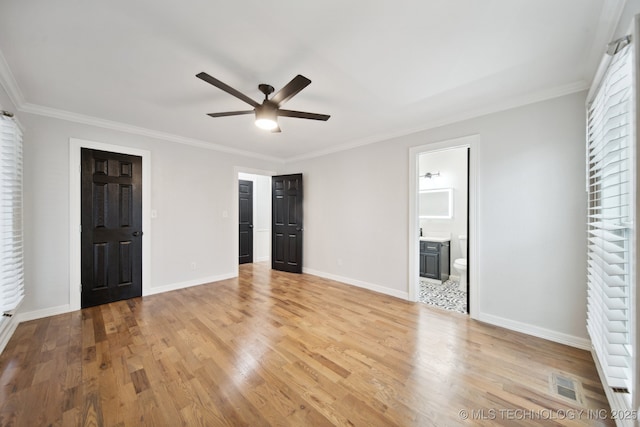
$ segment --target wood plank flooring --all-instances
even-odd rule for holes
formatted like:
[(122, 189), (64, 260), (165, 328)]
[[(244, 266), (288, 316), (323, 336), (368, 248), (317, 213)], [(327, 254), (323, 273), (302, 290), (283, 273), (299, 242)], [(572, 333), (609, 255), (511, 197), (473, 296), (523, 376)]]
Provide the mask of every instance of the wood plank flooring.
[[(298, 275), (272, 271), (264, 264), (242, 264), (239, 278), (157, 295), (129, 300), (23, 323), (18, 328), (0, 358), (0, 426), (140, 426), (263, 426), (327, 426), (580, 425), (614, 425), (606, 416), (609, 410), (590, 353), (484, 324), (460, 314), (446, 312), (309, 275)], [(549, 380), (555, 372), (582, 383), (584, 405), (552, 394)]]

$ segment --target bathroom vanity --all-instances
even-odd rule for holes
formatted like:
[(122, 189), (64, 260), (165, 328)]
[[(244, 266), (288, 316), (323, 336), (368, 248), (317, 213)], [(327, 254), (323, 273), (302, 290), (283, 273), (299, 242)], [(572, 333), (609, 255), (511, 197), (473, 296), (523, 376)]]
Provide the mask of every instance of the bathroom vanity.
[(420, 237), (420, 277), (428, 278), (443, 281), (448, 280), (450, 272), (450, 240), (444, 238), (430, 237)]

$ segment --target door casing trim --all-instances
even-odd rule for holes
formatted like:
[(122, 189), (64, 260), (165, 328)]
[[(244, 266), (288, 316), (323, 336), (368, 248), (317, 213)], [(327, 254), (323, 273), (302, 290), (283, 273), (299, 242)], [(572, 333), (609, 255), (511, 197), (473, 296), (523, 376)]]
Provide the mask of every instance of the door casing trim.
[(69, 153), (70, 159), (69, 200), (70, 204), (69, 215), (70, 220), (69, 225), (69, 259), (70, 265), (69, 276), (69, 307), (72, 311), (81, 309), (81, 149), (84, 148), (100, 150), (142, 157), (142, 227), (143, 231), (142, 242), (142, 296), (149, 294), (151, 279), (151, 253), (150, 249), (151, 239), (151, 152), (146, 150), (74, 138), (70, 138), (69, 143), (70, 148)]

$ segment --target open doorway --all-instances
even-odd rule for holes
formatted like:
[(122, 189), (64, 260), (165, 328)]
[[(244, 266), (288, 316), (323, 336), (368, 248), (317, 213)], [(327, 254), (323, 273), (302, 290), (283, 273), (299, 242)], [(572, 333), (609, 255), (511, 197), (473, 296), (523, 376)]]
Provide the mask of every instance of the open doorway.
[(418, 161), (418, 205), (420, 234), (419, 257), (419, 282), (418, 301), (433, 306), (447, 310), (467, 314), (468, 310), (467, 249), (468, 215), (468, 146), (462, 146), (435, 151), (430, 151), (419, 154)]
[(254, 173), (238, 172), (236, 189), (238, 204), (238, 216), (238, 256), (239, 264), (246, 263), (269, 262), (271, 258), (271, 176)]
[[(421, 281), (426, 278), (439, 283), (456, 283), (459, 289), (463, 268), (454, 268), (454, 263), (459, 266), (465, 264), (461, 260), (467, 259), (465, 283), (461, 284), (466, 290), (466, 310), (472, 318), (477, 318), (479, 311), (479, 288), (477, 259), (477, 161), (480, 139), (478, 135), (465, 137), (418, 146), (410, 149), (409, 164), (409, 279), (408, 287), (410, 301), (420, 301)], [(434, 157), (437, 153), (447, 156), (454, 153), (467, 161), (456, 169), (466, 168), (466, 174), (462, 171), (454, 180), (451, 175), (452, 171), (446, 170), (446, 159)], [(466, 207), (459, 196), (467, 192)], [(432, 212), (423, 210), (428, 205), (436, 210)], [(467, 243), (465, 249), (460, 243)], [(466, 189), (464, 183), (459, 181), (466, 181)], [(421, 157), (423, 162), (421, 171)], [(422, 239), (420, 231), (422, 226)]]

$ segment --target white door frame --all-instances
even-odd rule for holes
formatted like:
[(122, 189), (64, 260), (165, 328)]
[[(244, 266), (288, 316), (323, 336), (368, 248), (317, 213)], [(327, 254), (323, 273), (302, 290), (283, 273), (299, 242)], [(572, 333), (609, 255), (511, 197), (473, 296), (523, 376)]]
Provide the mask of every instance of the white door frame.
[(419, 171), (419, 158), (420, 154), (454, 148), (470, 147), (469, 165), (468, 212), (469, 217), (468, 244), (469, 268), (467, 272), (468, 276), (470, 305), (469, 312), (471, 318), (478, 319), (479, 315), (479, 298), (481, 286), (479, 272), (480, 259), (478, 249), (479, 234), (478, 229), (478, 157), (480, 141), (480, 135), (472, 135), (464, 137), (431, 143), (410, 148), (409, 163), (409, 251), (409, 279), (408, 288), (409, 300), (417, 302), (419, 285), (419, 215), (418, 211)]
[(70, 177), (69, 181), (70, 207), (69, 213), (70, 223), (70, 267), (69, 294), (70, 310), (79, 310), (81, 306), (81, 179), (81, 149), (84, 148), (100, 150), (142, 157), (142, 228), (143, 232), (142, 241), (142, 295), (147, 295), (150, 288), (151, 278), (150, 274), (151, 266), (150, 248), (151, 236), (151, 202), (151, 155), (150, 151), (112, 144), (108, 144), (80, 139), (70, 138)]

